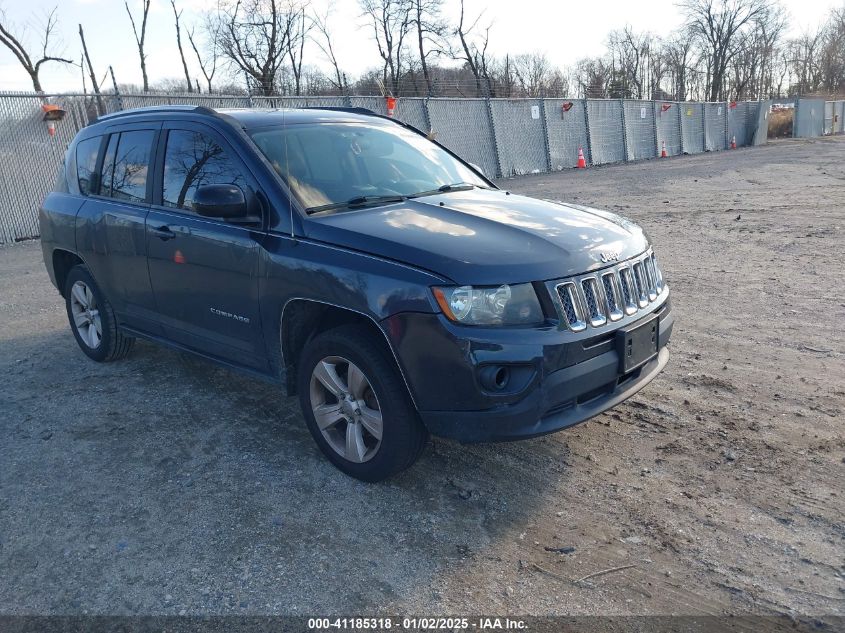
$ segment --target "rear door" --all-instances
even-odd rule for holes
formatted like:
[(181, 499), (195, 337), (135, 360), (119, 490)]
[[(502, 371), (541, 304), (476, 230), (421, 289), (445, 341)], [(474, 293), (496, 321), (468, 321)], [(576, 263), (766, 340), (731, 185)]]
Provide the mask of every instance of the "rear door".
[(258, 269), (261, 244), (265, 236), (262, 226), (243, 226), (197, 215), (191, 205), (198, 186), (213, 184), (235, 184), (257, 205), (257, 184), (239, 156), (217, 131), (206, 125), (175, 121), (164, 124), (157, 163), (153, 204), (146, 220), (146, 241), (149, 273), (159, 317), (168, 338), (198, 351), (226, 360), (261, 370), (268, 368), (260, 321), (258, 289)]
[[(100, 140), (98, 158), (92, 162), (92, 153), (88, 152), (78, 170), (81, 192), (88, 197), (77, 215), (76, 237), (78, 250), (115, 310), (121, 323), (159, 335), (154, 301), (146, 264), (145, 221), (150, 207), (153, 157), (161, 122), (111, 126)], [(91, 149), (97, 141), (91, 139)]]

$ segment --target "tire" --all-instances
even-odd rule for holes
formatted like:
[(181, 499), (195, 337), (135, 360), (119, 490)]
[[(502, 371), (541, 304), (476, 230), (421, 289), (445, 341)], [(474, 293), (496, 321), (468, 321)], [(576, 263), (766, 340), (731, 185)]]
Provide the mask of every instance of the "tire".
[(82, 265), (77, 265), (69, 271), (65, 283), (64, 294), (66, 301), (66, 308), (71, 329), (79, 346), (88, 357), (98, 362), (108, 362), (124, 358), (134, 346), (135, 338), (125, 335), (119, 330), (113, 308), (86, 267)]
[[(341, 471), (362, 481), (375, 482), (383, 480), (411, 466), (419, 457), (426, 444), (428, 434), (418, 415), (392, 357), (384, 349), (383, 341), (377, 339), (368, 328), (356, 325), (344, 325), (319, 334), (306, 343), (298, 367), (297, 384), (301, 407), (309, 430), (325, 456)], [(329, 382), (336, 388), (345, 384), (349, 398), (345, 405), (326, 387)], [(379, 427), (373, 421), (381, 419), (381, 437), (377, 437), (371, 431)], [(316, 422), (318, 413), (322, 423)], [(358, 371), (364, 376), (361, 381)]]

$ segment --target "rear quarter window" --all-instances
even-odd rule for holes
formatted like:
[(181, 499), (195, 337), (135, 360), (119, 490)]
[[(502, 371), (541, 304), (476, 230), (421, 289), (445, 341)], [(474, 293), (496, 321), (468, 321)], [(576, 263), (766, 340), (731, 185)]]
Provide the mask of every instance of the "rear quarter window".
[(80, 141), (76, 146), (76, 174), (79, 190), (82, 195), (89, 195), (97, 192), (97, 183), (96, 166), (99, 149), (102, 137), (98, 136)]

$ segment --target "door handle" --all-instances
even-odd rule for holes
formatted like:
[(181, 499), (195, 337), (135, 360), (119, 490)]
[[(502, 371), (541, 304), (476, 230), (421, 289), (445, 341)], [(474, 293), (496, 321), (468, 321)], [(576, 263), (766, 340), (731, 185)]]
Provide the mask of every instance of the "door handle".
[(167, 225), (156, 228), (151, 228), (150, 230), (152, 234), (165, 241), (172, 239), (176, 237), (176, 235)]

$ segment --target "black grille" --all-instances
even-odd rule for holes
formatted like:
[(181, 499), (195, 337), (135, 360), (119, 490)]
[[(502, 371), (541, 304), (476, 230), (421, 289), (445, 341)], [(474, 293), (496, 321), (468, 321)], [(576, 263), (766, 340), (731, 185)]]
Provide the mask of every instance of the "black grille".
[(575, 324), (578, 320), (577, 312), (570, 292), (568, 291), (566, 286), (560, 286), (558, 289), (558, 293), (564, 310), (567, 321), (571, 325)]
[(598, 302), (594, 288), (593, 281), (588, 279), (582, 282), (589, 315), (592, 318), (602, 317), (602, 313), (599, 309)]

